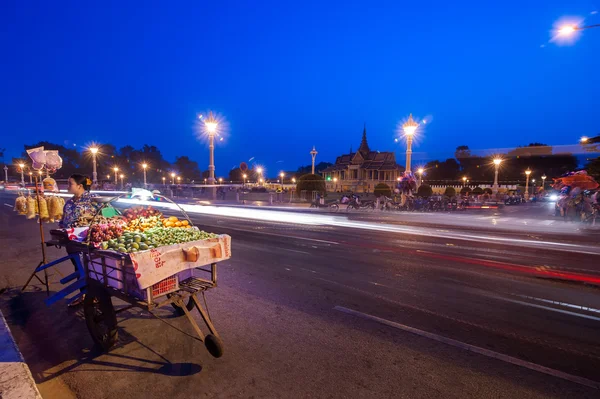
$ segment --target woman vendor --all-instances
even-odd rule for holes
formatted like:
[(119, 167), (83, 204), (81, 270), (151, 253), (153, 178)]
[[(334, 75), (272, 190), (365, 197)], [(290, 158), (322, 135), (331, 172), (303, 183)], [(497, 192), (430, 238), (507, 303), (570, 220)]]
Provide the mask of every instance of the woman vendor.
[[(86, 176), (79, 174), (72, 174), (68, 180), (68, 192), (74, 196), (65, 203), (63, 210), (63, 217), (59, 224), (59, 228), (70, 228), (74, 227), (79, 218), (84, 215), (94, 216), (102, 204), (94, 201), (93, 196), (90, 192), (92, 181)], [(68, 246), (66, 248), (68, 254), (77, 253), (81, 251)], [(69, 306), (76, 306), (82, 303), (83, 297), (69, 304)], [(76, 271), (77, 271), (75, 260), (71, 259)]]

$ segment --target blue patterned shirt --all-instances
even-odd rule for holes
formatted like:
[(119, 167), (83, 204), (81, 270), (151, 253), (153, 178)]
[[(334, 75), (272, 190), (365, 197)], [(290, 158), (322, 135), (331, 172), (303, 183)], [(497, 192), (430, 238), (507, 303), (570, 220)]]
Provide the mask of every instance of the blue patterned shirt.
[(82, 215), (87, 214), (94, 216), (102, 205), (103, 204), (92, 201), (93, 195), (87, 191), (78, 198), (73, 197), (66, 202), (63, 209), (63, 217), (59, 224), (59, 228), (71, 228), (73, 225)]

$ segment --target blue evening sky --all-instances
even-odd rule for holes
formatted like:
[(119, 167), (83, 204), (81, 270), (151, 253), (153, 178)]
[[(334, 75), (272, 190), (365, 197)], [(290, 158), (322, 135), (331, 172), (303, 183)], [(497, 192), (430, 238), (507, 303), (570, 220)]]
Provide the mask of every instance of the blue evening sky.
[(503, 148), (537, 142), (559, 145), (575, 143), (581, 135), (596, 135), (600, 129), (600, 28), (587, 31), (570, 47), (549, 42), (553, 24), (563, 16), (581, 17), (587, 23), (600, 23), (599, 5), (591, 1), (412, 1), (113, 1), (49, 1), (3, 0), (0, 15), (0, 37), (2, 89), (0, 93), (0, 147), (7, 147), (8, 159), (21, 153), (24, 144), (45, 140), (79, 146), (93, 142), (140, 146), (145, 143), (157, 145), (170, 162), (178, 155), (189, 155), (206, 170), (208, 155), (207, 145), (194, 136), (196, 114), (212, 108), (225, 118), (229, 127), (225, 138), (216, 148), (217, 176), (226, 175), (232, 166), (251, 159), (266, 166), (270, 175), (311, 163), (309, 152), (314, 144), (319, 152), (317, 161), (334, 161), (336, 156), (358, 146), (365, 121), (372, 150), (396, 151), (399, 163), (404, 164), (402, 145), (394, 143), (398, 123), (411, 114), (432, 119), (419, 134), (414, 149), (418, 160), (451, 157), (456, 146), (465, 144), (474, 149)]

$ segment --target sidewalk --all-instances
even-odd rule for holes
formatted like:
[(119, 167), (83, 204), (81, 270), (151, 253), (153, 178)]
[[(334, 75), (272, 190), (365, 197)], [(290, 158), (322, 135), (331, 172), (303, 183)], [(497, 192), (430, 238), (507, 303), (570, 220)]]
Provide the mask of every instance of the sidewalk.
[(2, 312), (0, 310), (0, 398), (5, 399), (17, 399), (42, 398), (37, 388), (29, 368), (25, 362), (13, 338)]

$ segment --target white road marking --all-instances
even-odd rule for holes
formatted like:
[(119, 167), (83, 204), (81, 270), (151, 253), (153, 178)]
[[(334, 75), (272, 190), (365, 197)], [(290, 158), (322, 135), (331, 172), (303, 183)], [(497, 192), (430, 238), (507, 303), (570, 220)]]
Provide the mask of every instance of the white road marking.
[(584, 318), (596, 321), (600, 321), (599, 317), (592, 316), (569, 311), (545, 306), (531, 303), (502, 297), (498, 296), (488, 295), (492, 298), (514, 303), (536, 308), (542, 309), (559, 313), (567, 314), (573, 316)]
[(442, 336), (378, 317), (340, 306), (335, 306), (334, 310), (340, 311), (355, 316), (370, 320), (404, 331), (408, 332), (452, 346), (488, 357), (512, 364), (582, 385), (600, 390), (600, 382), (577, 376), (543, 366), (500, 353)]
[(305, 251), (301, 251), (292, 249), (284, 248), (280, 248), (280, 249), (291, 252), (299, 253), (304, 254), (311, 255), (311, 253)]
[(561, 306), (568, 307), (600, 314), (600, 309), (596, 309), (594, 308), (577, 305), (564, 302), (546, 299), (528, 296), (517, 294), (512, 294), (512, 295), (527, 299), (529, 299), (542, 302), (549, 303)]

